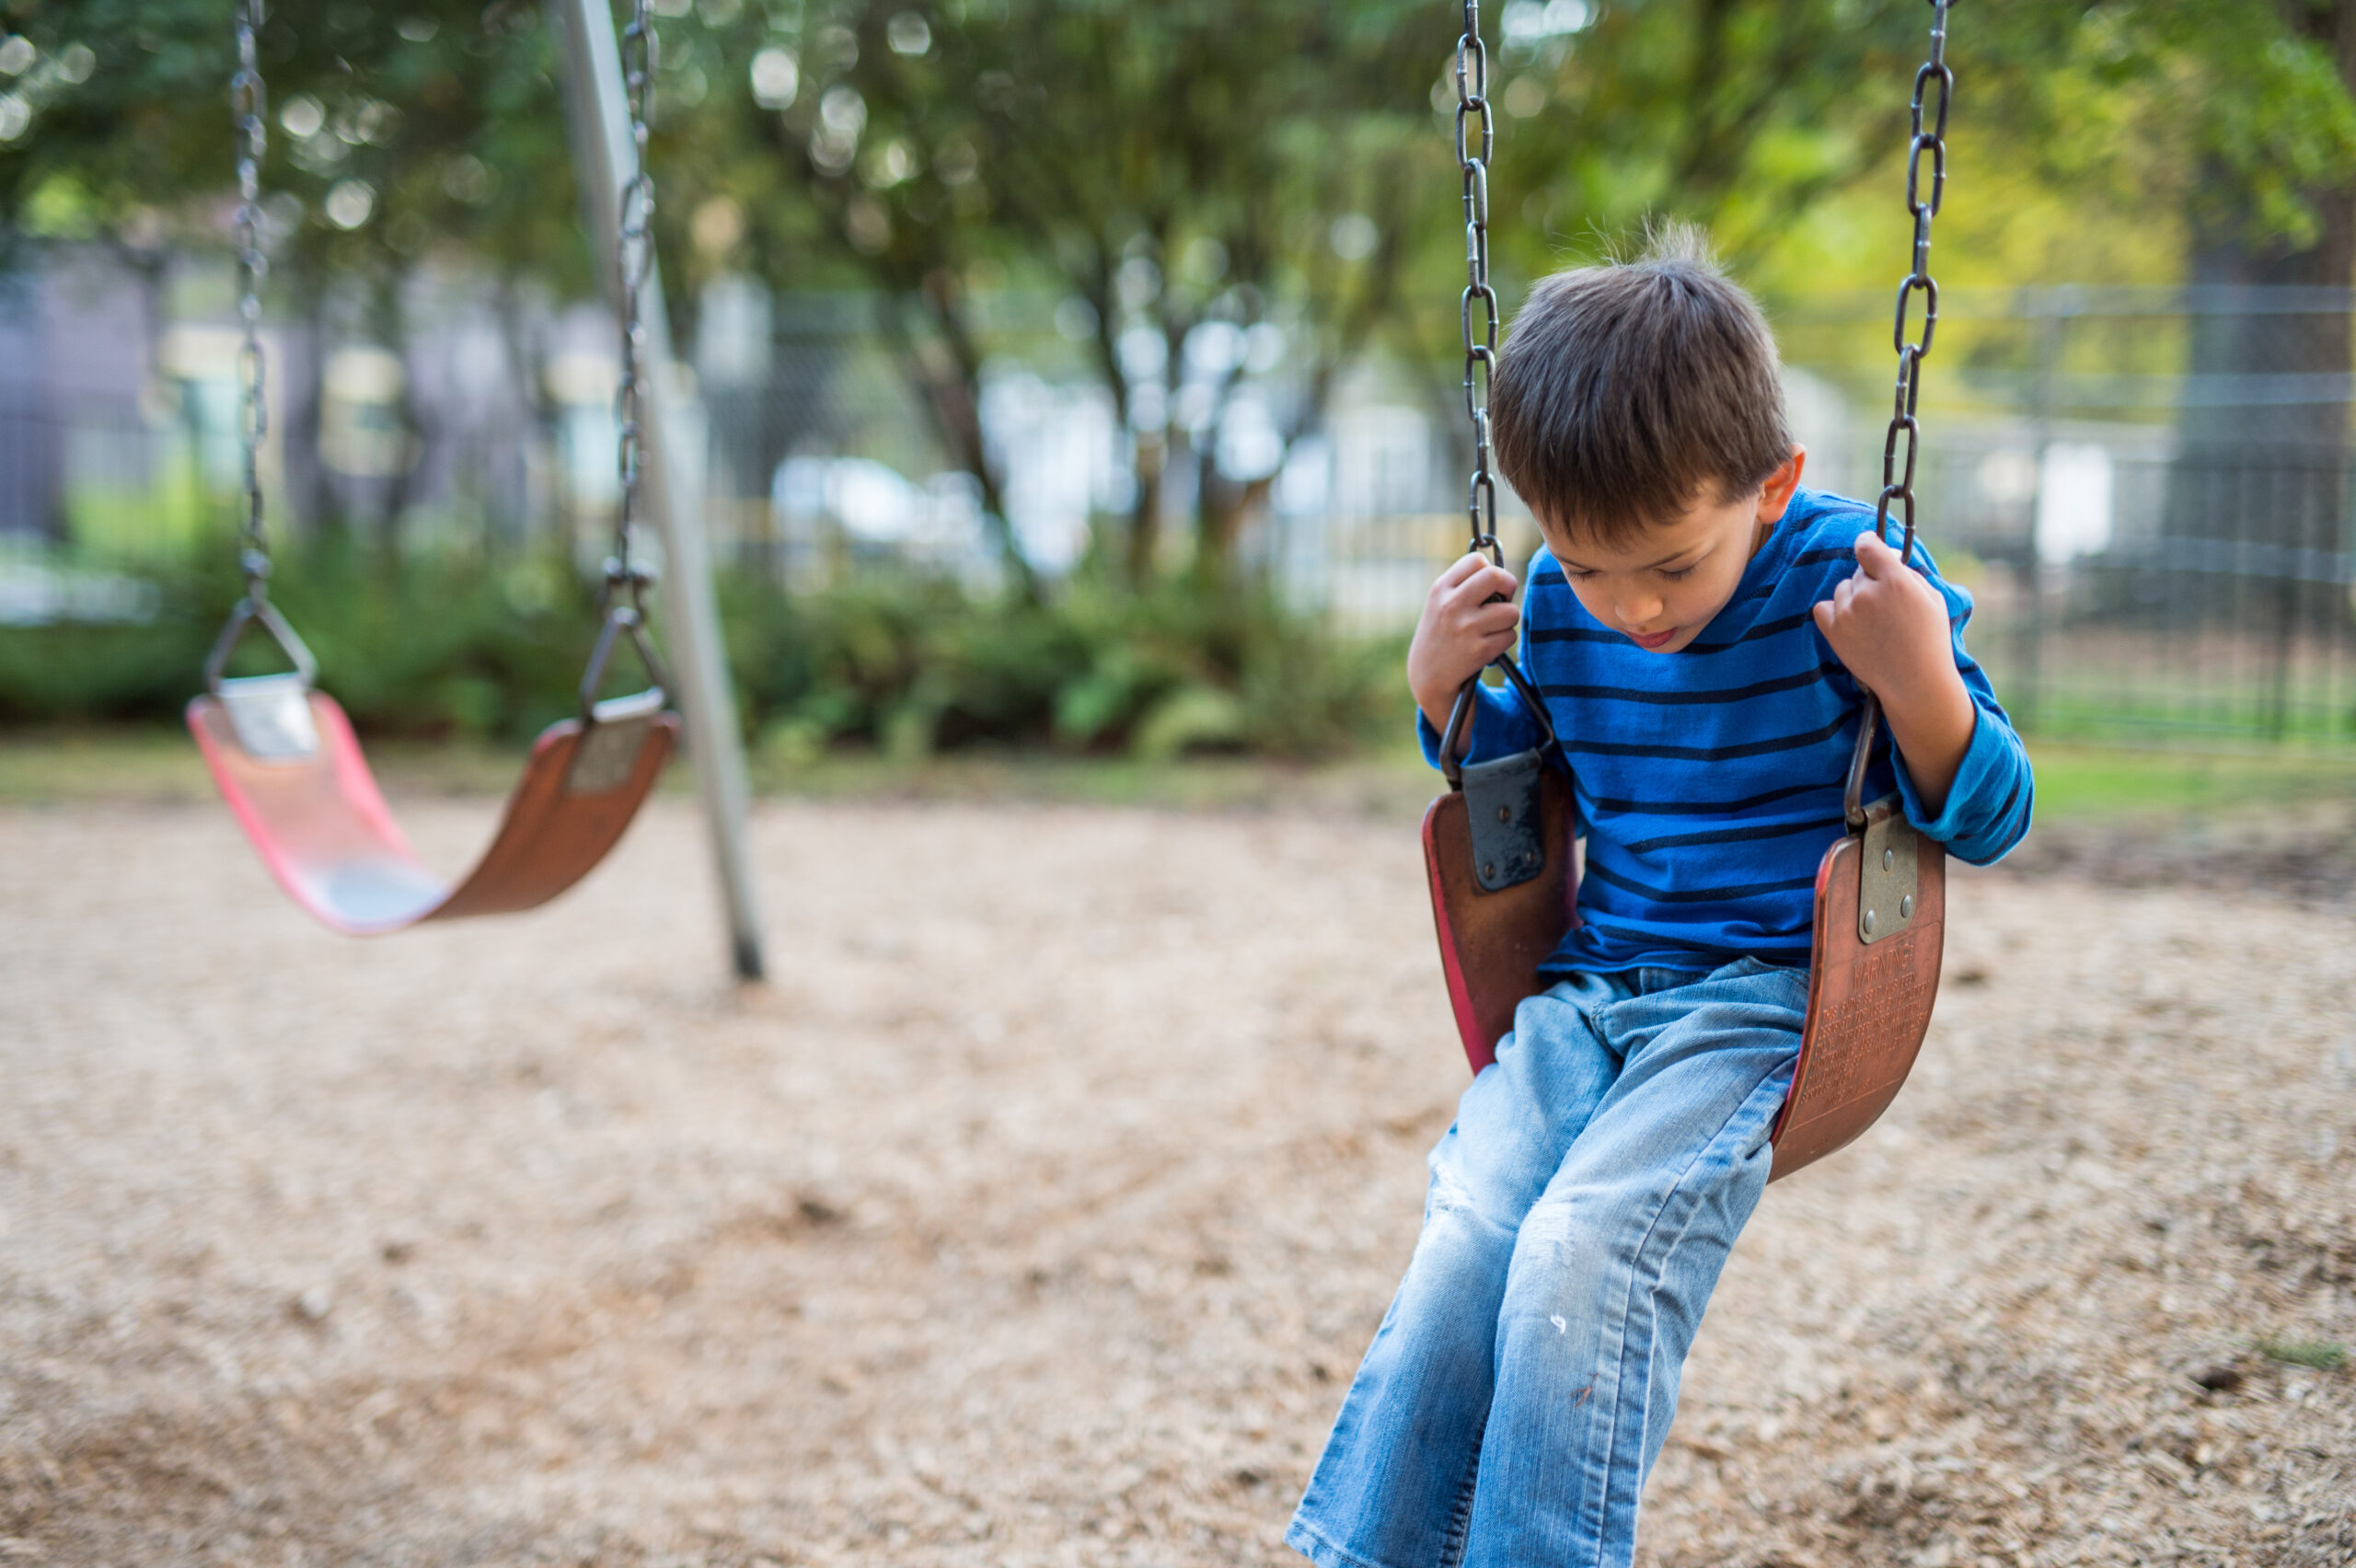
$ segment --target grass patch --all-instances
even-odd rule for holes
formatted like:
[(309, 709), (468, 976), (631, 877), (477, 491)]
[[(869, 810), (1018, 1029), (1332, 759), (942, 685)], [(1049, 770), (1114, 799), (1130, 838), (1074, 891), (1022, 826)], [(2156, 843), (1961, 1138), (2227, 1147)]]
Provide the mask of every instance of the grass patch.
[(2205, 753), (2130, 748), (2041, 740), (2029, 743), (2037, 786), (2037, 819), (2041, 824), (2124, 818), (2151, 820), (2229, 817), (2251, 811), (2356, 801), (2356, 757), (2319, 755), (2296, 752)]
[(2256, 1340), (2254, 1349), (2271, 1361), (2331, 1372), (2339, 1370), (2349, 1364), (2350, 1354), (2344, 1346), (2329, 1341), (2269, 1338)]
[[(860, 744), (819, 749), (756, 744), (749, 758), (754, 787), (760, 795), (820, 800), (1035, 801), (1211, 810), (1331, 810), (1385, 816), (1411, 815), (1442, 786), (1404, 738), (1314, 765), (1242, 755), (1194, 755), (1159, 761), (1127, 754), (1076, 754), (1046, 747), (972, 746), (909, 757)], [(2038, 780), (2038, 821), (2046, 826), (2126, 822), (2159, 826), (2327, 803), (2356, 804), (2356, 762), (2297, 755), (2212, 755), (2119, 749), (2075, 743), (2037, 742), (2030, 745)], [(45, 804), (87, 801), (209, 801), (214, 793), (191, 742), (176, 724), (0, 729), (0, 803)], [(501, 795), (512, 786), (527, 751), (525, 744), (485, 739), (418, 740), (371, 736), (366, 747), (383, 783), (394, 794)], [(688, 790), (693, 778), (685, 765), (674, 767), (666, 790)]]
[[(191, 737), (180, 727), (157, 724), (0, 730), (0, 804), (45, 807), (89, 802), (168, 804), (214, 801), (217, 793)], [(365, 745), (374, 772), (388, 792), (398, 795), (503, 796), (520, 774), (529, 747), (480, 740), (433, 742), (372, 738)], [(672, 786), (687, 778), (683, 769), (676, 771)]]
[[(1217, 811), (1317, 810), (1413, 820), (1441, 784), (1409, 746), (1312, 764), (1241, 755), (1190, 755), (1153, 762), (1126, 754), (1074, 755), (1045, 748), (973, 747), (910, 758), (850, 744), (809, 756), (783, 748), (755, 748), (750, 761), (753, 786), (760, 796), (829, 801), (1038, 801)], [(179, 804), (212, 802), (218, 797), (194, 744), (182, 729), (160, 724), (0, 729), (0, 805), (50, 807), (87, 802)], [(525, 744), (470, 739), (429, 742), (378, 736), (364, 742), (377, 779), (397, 804), (404, 796), (503, 796), (520, 773), (528, 750)], [(683, 754), (664, 778), (665, 794), (692, 794), (695, 778)]]
[(762, 796), (833, 801), (869, 800), (1058, 802), (1211, 811), (1316, 811), (1412, 820), (1444, 785), (1410, 748), (1311, 764), (1243, 755), (1191, 755), (1155, 761), (1130, 755), (1069, 755), (1045, 749), (970, 748), (907, 761), (860, 747), (792, 761), (756, 753), (751, 765), (755, 790)]

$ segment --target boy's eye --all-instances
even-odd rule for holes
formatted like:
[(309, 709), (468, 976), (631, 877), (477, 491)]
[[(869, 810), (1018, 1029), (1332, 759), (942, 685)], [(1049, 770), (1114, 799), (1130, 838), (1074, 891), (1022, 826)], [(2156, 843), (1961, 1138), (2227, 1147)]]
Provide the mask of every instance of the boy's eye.
[(1658, 573), (1665, 581), (1680, 581), (1691, 576), (1697, 568), (1692, 564), (1686, 567), (1671, 570), (1663, 568)]

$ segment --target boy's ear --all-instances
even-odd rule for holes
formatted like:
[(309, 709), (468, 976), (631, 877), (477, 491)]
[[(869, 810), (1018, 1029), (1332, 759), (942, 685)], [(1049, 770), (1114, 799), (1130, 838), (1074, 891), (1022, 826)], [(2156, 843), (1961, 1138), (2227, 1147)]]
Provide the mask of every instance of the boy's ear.
[(1780, 522), (1800, 483), (1807, 455), (1805, 447), (1795, 444), (1784, 462), (1771, 473), (1762, 483), (1758, 506), (1757, 520), (1770, 525)]

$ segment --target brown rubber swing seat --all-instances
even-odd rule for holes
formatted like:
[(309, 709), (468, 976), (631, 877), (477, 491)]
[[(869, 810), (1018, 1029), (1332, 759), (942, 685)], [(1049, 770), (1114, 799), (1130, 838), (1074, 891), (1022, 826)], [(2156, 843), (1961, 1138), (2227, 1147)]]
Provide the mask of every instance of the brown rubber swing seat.
[[(1773, 1131), (1773, 1182), (1845, 1147), (1873, 1124), (1898, 1094), (1919, 1053), (1935, 1003), (1944, 937), (1944, 849), (1908, 824), (1892, 799), (1865, 808), (1865, 826), (1844, 833), (1821, 857), (1815, 884), (1814, 933), (1807, 1011), (1791, 1089)], [(1575, 921), (1576, 881), (1570, 854), (1570, 788), (1558, 768), (1548, 767), (1537, 782), (1542, 863), (1530, 879), (1490, 892), (1479, 875), (1466, 794), (1455, 790), (1433, 801), (1422, 827), (1426, 863), (1448, 994), (1467, 1056), (1475, 1073), (1494, 1061), (1496, 1043), (1511, 1030), (1518, 1003), (1541, 988), (1537, 971)], [(1868, 893), (1869, 855), (1883, 871)], [(1870, 909), (1879, 936), (1867, 935), (1864, 916)], [(1880, 907), (1905, 900), (1904, 915)]]
[(598, 704), (588, 718), (561, 721), (541, 732), (491, 844), (461, 882), (447, 883), (415, 856), (387, 807), (341, 707), (298, 676), (267, 676), (220, 682), (221, 695), (198, 696), (188, 707), (186, 719), (222, 794), (272, 874), (291, 897), (322, 923), (347, 935), (383, 935), (423, 922), (523, 911), (549, 902), (582, 880), (620, 839), (674, 750), (680, 723), (655, 691)]

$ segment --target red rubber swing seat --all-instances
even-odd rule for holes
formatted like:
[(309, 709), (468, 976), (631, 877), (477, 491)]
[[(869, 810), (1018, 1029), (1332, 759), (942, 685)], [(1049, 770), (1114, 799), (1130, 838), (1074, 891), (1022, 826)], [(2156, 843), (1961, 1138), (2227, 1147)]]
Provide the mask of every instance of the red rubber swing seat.
[[(1935, 1000), (1944, 948), (1945, 850), (1908, 824), (1894, 797), (1859, 807), (1858, 791), (1878, 711), (1870, 701), (1846, 795), (1850, 829), (1825, 849), (1817, 872), (1807, 1011), (1792, 1086), (1773, 1134), (1772, 1182), (1836, 1151), (1868, 1129), (1895, 1098), (1920, 1052)], [(1490, 848), (1474, 833), (1474, 798), (1458, 779), (1426, 811), (1421, 837), (1448, 996), (1468, 1061), (1476, 1074), (1491, 1063), (1521, 1000), (1543, 988), (1537, 970), (1576, 921), (1570, 783), (1562, 768), (1533, 751), (1497, 766), (1533, 768), (1528, 780), (1478, 796), (1485, 832), (1492, 810), (1503, 836)], [(1452, 721), (1443, 744), (1452, 753), (1459, 725)], [(1501, 858), (1518, 862), (1499, 876)]]
[[(583, 717), (558, 721), (540, 733), (491, 843), (455, 885), (431, 870), (412, 850), (382, 796), (342, 709), (330, 698), (312, 688), (309, 653), (267, 604), (234, 617), (217, 651), (211, 693), (190, 702), (186, 720), (224, 799), (273, 877), (298, 905), (331, 929), (353, 936), (385, 935), (425, 922), (518, 912), (546, 904), (582, 881), (621, 838), (674, 752), (680, 725), (660, 688), (586, 706)], [(222, 680), (216, 667), (247, 621), (259, 621), (296, 659), (295, 672)], [(617, 631), (637, 636), (634, 616), (608, 620), (585, 685), (591, 692)]]
[[(621, 491), (615, 555), (606, 561), (600, 628), (579, 689), (580, 714), (541, 732), (489, 847), (455, 885), (436, 875), (414, 853), (385, 802), (341, 707), (313, 687), (318, 667), (308, 649), (270, 600), (260, 446), (268, 428), (259, 289), (268, 265), (260, 236), (260, 171), (268, 129), (256, 39), (264, 19), (261, 0), (239, 0), (235, 9), (238, 67), (231, 81), (240, 198), (236, 215), (242, 345), (238, 364), (245, 513), (241, 565), (247, 584), (204, 664), (207, 692), (188, 704), (186, 721), (225, 801), (271, 872), (295, 904), (330, 928), (353, 936), (389, 934), (424, 922), (525, 911), (557, 897), (588, 875), (622, 836), (676, 748), (680, 721), (666, 709), (664, 669), (646, 633), (643, 594), (653, 576), (630, 560), (629, 538), (640, 477), (639, 373), (641, 290), (653, 262), (653, 186), (645, 167), (645, 76), (629, 76), (630, 112), (639, 162), (618, 194), (617, 250), (621, 309), (620, 375), (616, 409)], [(230, 678), (225, 670), (240, 637), (254, 628), (268, 635), (294, 667), (283, 674)], [(599, 701), (597, 694), (612, 649), (625, 638), (636, 650), (652, 685), (633, 696)], [(642, 49), (652, 41), (642, 0), (630, 35)]]

